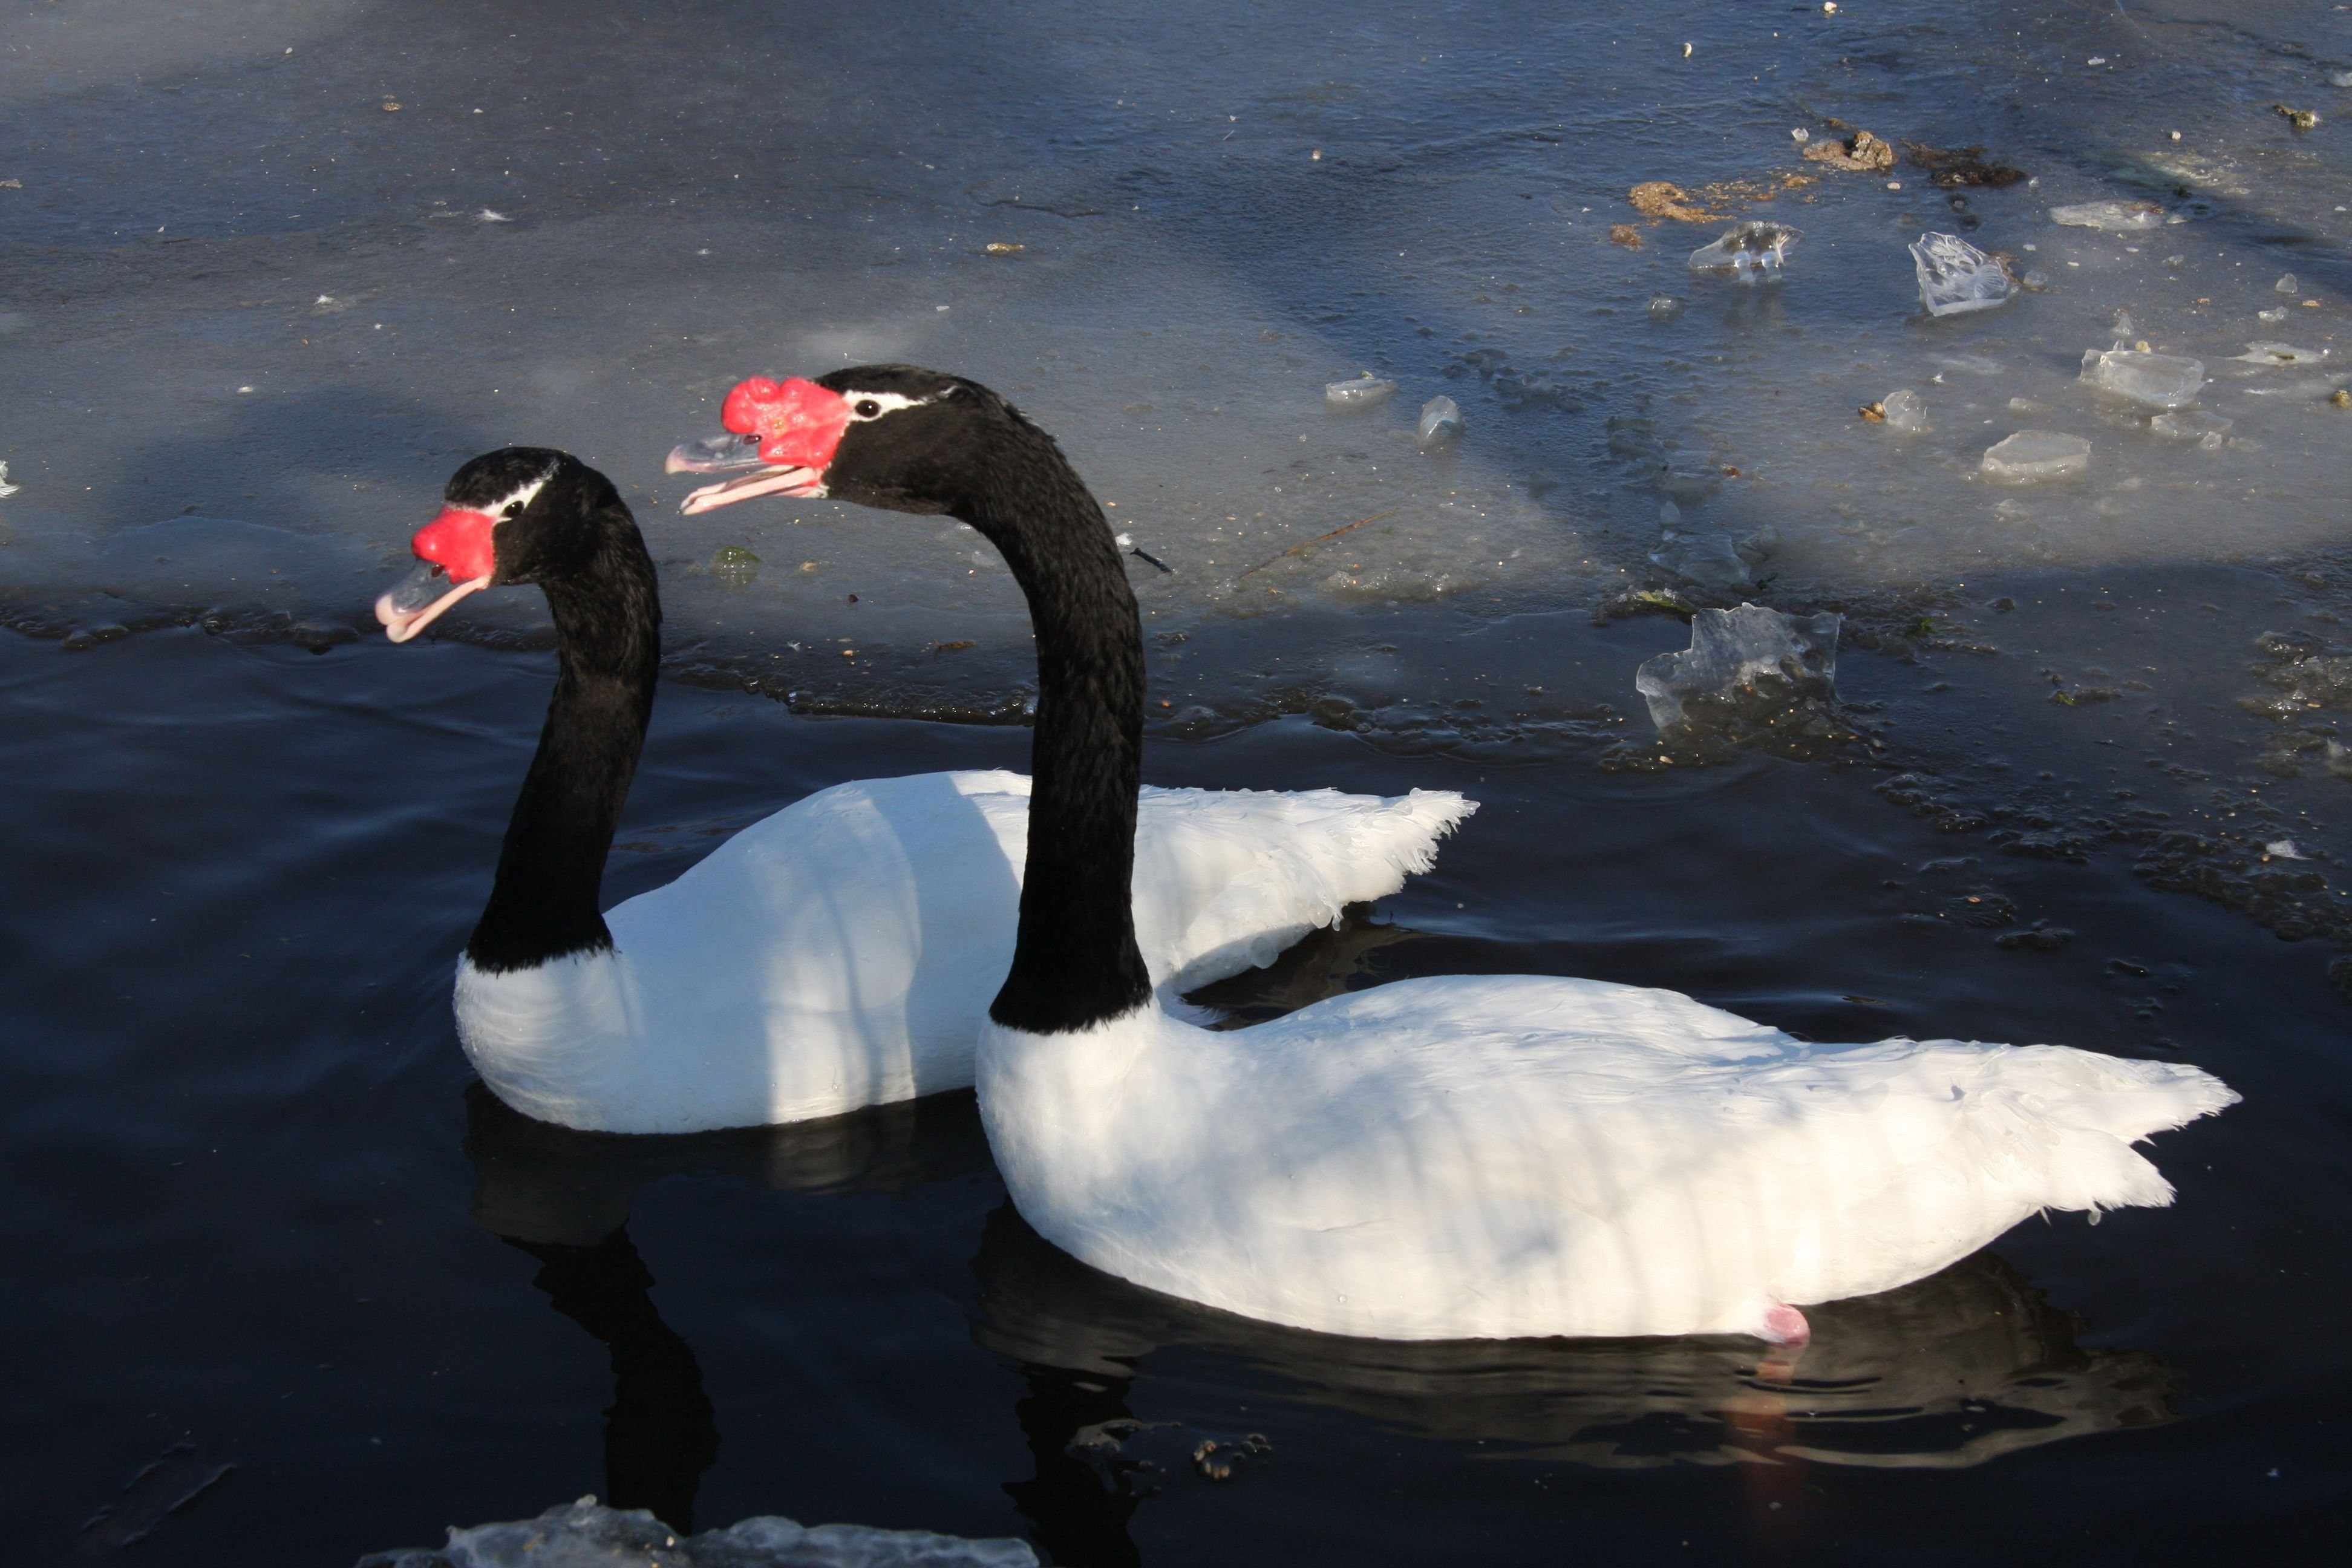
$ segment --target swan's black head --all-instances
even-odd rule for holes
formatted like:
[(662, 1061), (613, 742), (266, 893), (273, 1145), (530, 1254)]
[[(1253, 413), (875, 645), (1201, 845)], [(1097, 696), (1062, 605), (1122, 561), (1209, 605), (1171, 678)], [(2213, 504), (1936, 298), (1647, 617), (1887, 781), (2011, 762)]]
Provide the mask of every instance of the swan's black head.
[(565, 452), (546, 448), (509, 447), (478, 456), (457, 469), (445, 489), (443, 511), (414, 536), (411, 546), (420, 563), (411, 577), (378, 600), (377, 615), (393, 642), (408, 640), (465, 595), (489, 586), (558, 582), (581, 570), (610, 544), (615, 529), (635, 535), (635, 525), (607, 478)]
[(814, 381), (749, 379), (731, 390), (721, 410), (727, 435), (678, 446), (667, 458), (667, 472), (738, 473), (737, 477), (695, 490), (682, 505), (690, 515), (762, 495), (827, 497), (891, 510), (929, 514), (965, 511), (987, 479), (990, 456), (1010, 434), (1043, 442), (1043, 435), (996, 393), (964, 378), (908, 365), (870, 365), (835, 371)]

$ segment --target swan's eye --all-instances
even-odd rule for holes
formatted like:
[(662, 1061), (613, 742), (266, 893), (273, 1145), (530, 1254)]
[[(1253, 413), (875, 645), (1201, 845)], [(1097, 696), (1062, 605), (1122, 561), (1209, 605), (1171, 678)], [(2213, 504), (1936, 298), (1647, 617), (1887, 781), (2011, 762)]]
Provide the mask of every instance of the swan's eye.
[(503, 515), (506, 520), (512, 520), (521, 515), (524, 510), (524, 504), (519, 500), (509, 503), (504, 510)]
[(859, 416), (865, 418), (872, 418), (877, 416), (881, 410), (879, 404), (872, 399), (865, 399), (856, 404), (854, 412)]
[(441, 563), (433, 562), (431, 573), (432, 577), (438, 579), (446, 576), (446, 568)]

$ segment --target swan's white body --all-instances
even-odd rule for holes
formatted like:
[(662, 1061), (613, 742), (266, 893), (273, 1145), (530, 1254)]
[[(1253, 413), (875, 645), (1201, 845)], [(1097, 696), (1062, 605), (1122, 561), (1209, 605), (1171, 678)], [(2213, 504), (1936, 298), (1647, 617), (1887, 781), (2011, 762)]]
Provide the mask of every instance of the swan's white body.
[[(741, 832), (670, 884), (631, 899), (605, 914), (615, 949), (491, 974), (461, 959), (455, 991), (459, 1034), (477, 1069), (499, 1098), (530, 1117), (587, 1131), (674, 1132), (796, 1121), (971, 1085), (978, 1028), (1012, 959), (1028, 827), (1029, 779), (1002, 771), (938, 773), (843, 784), (814, 795)], [(1133, 889), (1138, 941), (1156, 987), (1179, 992), (1263, 963), (1351, 902), (1381, 898), (1431, 864), (1438, 839), (1475, 807), (1457, 794), (1419, 791), (1391, 800), (1326, 791), (1288, 794), (1145, 789), (1140, 800)]]
[(2038, 1210), (2168, 1205), (2172, 1188), (2131, 1143), (2232, 1103), (2238, 1096), (2199, 1068), (2062, 1048), (1895, 1039), (1873, 1045), (1816, 1046), (1671, 992), (1565, 978), (1461, 976), (1405, 981), (1330, 1000), (1247, 1030), (1210, 1033), (1150, 1005), (1082, 1031), (1048, 1037), (988, 1025), (978, 1055), (979, 1102), (1000, 1170), (1021, 1214), (1046, 1238), (1097, 1268), (1196, 1302), (1305, 1329), (1392, 1339), (1803, 1332), (1787, 1306), (1877, 1292), (1942, 1268)]

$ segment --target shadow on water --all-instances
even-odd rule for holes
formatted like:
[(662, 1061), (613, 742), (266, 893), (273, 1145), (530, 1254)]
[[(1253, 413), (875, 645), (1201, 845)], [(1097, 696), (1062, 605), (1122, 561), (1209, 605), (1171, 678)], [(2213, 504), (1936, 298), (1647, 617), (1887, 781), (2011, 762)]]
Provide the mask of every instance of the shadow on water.
[[(1286, 1399), (1336, 1411), (1391, 1432), (1514, 1458), (1611, 1469), (1744, 1465), (1748, 1508), (1761, 1520), (1802, 1508), (1812, 1467), (1954, 1469), (2079, 1436), (2169, 1422), (2179, 1396), (2172, 1371), (2149, 1352), (2083, 1345), (2086, 1326), (1989, 1252), (1899, 1290), (1811, 1309), (1813, 1342), (1790, 1355), (1740, 1339), (1399, 1342), (1348, 1340), (1261, 1324), (1131, 1286), (1081, 1264), (1039, 1238), (1007, 1204), (989, 1215), (973, 1260), (972, 1339), (1018, 1373), (1024, 1391), (1013, 1407), (1032, 1469), (1002, 1488), (1055, 1562), (1120, 1565), (1142, 1561), (1129, 1525), (1145, 1499), (1211, 1474), (1215, 1452), (1254, 1458), (1257, 1438), (1148, 1420), (1150, 1356), (1181, 1346), (1255, 1366)], [(475, 1220), (542, 1264), (534, 1282), (555, 1310), (608, 1348), (614, 1388), (604, 1431), (605, 1497), (614, 1507), (645, 1507), (681, 1531), (693, 1530), (696, 1494), (721, 1447), (717, 1408), (694, 1351), (663, 1319), (627, 1226), (638, 1190), (667, 1177), (733, 1177), (793, 1194), (900, 1192), (989, 1170), (986, 1143), (970, 1095), (944, 1095), (808, 1124), (665, 1139), (580, 1133), (529, 1121), (476, 1085), (467, 1089), (466, 1152), (476, 1172)]]

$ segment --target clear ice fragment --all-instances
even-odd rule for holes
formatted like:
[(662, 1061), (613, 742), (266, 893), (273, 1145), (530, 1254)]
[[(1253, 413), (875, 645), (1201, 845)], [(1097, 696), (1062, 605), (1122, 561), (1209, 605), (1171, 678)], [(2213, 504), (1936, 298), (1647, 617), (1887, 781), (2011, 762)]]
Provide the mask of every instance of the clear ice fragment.
[(2084, 438), (2066, 434), (2040, 430), (2019, 431), (1987, 449), (1981, 460), (1981, 470), (1987, 479), (2004, 483), (2032, 483), (2086, 471), (2092, 444)]
[(2285, 321), (2289, 312), (2284, 306), (2257, 310), (2257, 318), (2266, 323), (2275, 324)]
[(1649, 555), (1652, 562), (1690, 583), (1719, 591), (1744, 591), (1756, 587), (1755, 564), (1741, 553), (1734, 538), (1717, 528), (1681, 529), (1678, 519), (1666, 521), (1659, 547)]
[(1464, 428), (1463, 417), (1456, 403), (1449, 396), (1441, 395), (1431, 400), (1422, 407), (1418, 426), (1418, 438), (1422, 446), (1430, 447), (1459, 437)]
[(1647, 308), (1650, 317), (1654, 321), (1669, 321), (1679, 315), (1685, 308), (1685, 301), (1680, 298), (1659, 291), (1651, 297)]
[(2154, 203), (2113, 201), (2106, 201), (2053, 207), (2049, 215), (2055, 224), (2115, 232), (2134, 232), (2163, 226), (2165, 219), (2164, 209)]
[(2038, 268), (2028, 269), (2021, 280), (2021, 286), (2030, 291), (2042, 291), (2050, 286), (2050, 279), (2047, 273)]
[(1723, 485), (1723, 476), (1718, 472), (1707, 469), (1693, 470), (1679, 470), (1663, 467), (1656, 477), (1656, 484), (1663, 492), (1675, 500), (1689, 503), (1700, 501), (1720, 491)]
[(715, 1568), (1035, 1568), (1039, 1559), (1026, 1543), (1012, 1538), (975, 1539), (835, 1523), (811, 1528), (780, 1516), (749, 1517), (730, 1528), (681, 1538), (646, 1510), (608, 1510), (589, 1497), (529, 1520), (449, 1529), (449, 1542), (438, 1550), (417, 1548), (373, 1553), (360, 1560), (360, 1568), (654, 1568), (660, 1564), (709, 1564)]
[(2084, 384), (2147, 406), (2168, 409), (2194, 404), (2204, 383), (2203, 363), (2186, 357), (2131, 350), (2086, 350), (2078, 379)]
[(1764, 220), (1749, 220), (1738, 225), (1709, 244), (1692, 252), (1687, 264), (1694, 271), (1731, 270), (1738, 280), (1745, 282), (1777, 279), (1788, 251), (1801, 237), (1798, 229)]
[(2302, 348), (2278, 342), (2258, 341), (2247, 343), (2247, 353), (2231, 357), (2232, 363), (2244, 363), (2266, 368), (2308, 367), (2327, 356), (2328, 351)]
[(1930, 231), (1908, 247), (1914, 261), (1922, 303), (1931, 316), (1939, 317), (1992, 309), (2005, 302), (2017, 289), (1999, 261), (1956, 236)]
[(1885, 395), (1881, 405), (1886, 428), (1900, 434), (1917, 434), (1928, 430), (1926, 402), (1916, 393), (1908, 389), (1901, 389)]
[(1786, 728), (1791, 716), (1824, 710), (1836, 700), (1834, 680), (1835, 651), (1843, 617), (1832, 612), (1798, 618), (1750, 603), (1727, 610), (1702, 609), (1693, 616), (1691, 647), (1644, 660), (1636, 672), (1635, 683), (1662, 737), (1709, 732), (1738, 740)]
[(8, 465), (5, 462), (0, 462), (0, 499), (17, 493), (21, 487), (7, 481)]
[(2289, 273), (2280, 277), (2273, 286), (2274, 292), (2284, 295), (2293, 296), (2299, 292), (2298, 280), (2294, 274)]
[(1398, 390), (1397, 382), (1378, 377), (1368, 370), (1352, 379), (1327, 384), (1325, 390), (1327, 403), (1333, 407), (1366, 407), (1384, 401)]
[(2196, 443), (2206, 450), (2218, 450), (2225, 444), (2227, 436), (2233, 425), (2232, 419), (2193, 409), (2183, 409), (2158, 415), (2150, 420), (2151, 432), (2166, 440)]
[(731, 544), (721, 547), (714, 552), (708, 564), (709, 573), (721, 581), (738, 586), (748, 584), (757, 576), (761, 563), (758, 556), (746, 547)]

